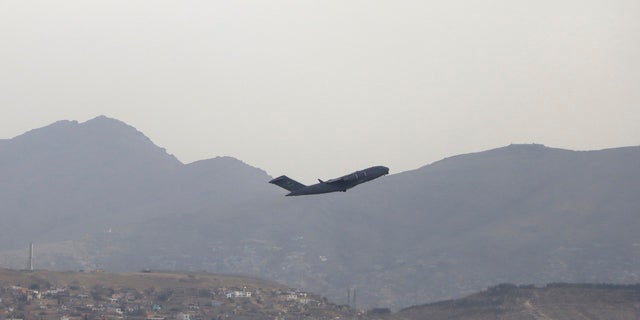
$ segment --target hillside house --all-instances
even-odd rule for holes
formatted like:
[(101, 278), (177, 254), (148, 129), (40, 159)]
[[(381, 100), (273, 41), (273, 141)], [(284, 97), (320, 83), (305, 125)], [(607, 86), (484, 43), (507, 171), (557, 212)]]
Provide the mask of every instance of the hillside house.
[(191, 318), (189, 314), (183, 313), (179, 313), (177, 314), (175, 319), (178, 320), (191, 320)]
[(146, 319), (149, 320), (165, 320), (165, 317), (160, 316), (155, 314), (155, 313), (150, 312), (146, 314)]
[(229, 291), (226, 295), (227, 298), (248, 298), (252, 297), (252, 292), (248, 291), (231, 291), (230, 293)]
[(284, 296), (286, 301), (291, 301), (303, 304), (307, 304), (312, 301), (311, 300), (308, 296), (308, 294), (304, 292), (287, 292)]

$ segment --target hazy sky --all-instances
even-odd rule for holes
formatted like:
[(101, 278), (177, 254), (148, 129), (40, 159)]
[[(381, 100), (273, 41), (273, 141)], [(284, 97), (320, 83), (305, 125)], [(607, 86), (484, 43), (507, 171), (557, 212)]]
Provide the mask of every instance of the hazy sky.
[(56, 1), (0, 0), (0, 138), (10, 138), (61, 119), (84, 121), (103, 114), (131, 124), (185, 163), (222, 155), (234, 156), (275, 176), (285, 174), (306, 183), (318, 178), (330, 178), (364, 167), (381, 164), (389, 166), (393, 173), (416, 168), (451, 155), (483, 150), (515, 143), (541, 143), (549, 146), (581, 150), (640, 145), (640, 0), (439, 1), (417, 0), (251, 0), (166, 1), (162, 0), (66, 0)]

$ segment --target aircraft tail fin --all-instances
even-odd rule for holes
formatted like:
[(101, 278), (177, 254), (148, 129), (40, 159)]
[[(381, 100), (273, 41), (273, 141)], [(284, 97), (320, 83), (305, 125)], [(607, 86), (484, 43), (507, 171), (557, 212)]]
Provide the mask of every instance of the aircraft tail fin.
[(298, 182), (290, 178), (285, 175), (278, 177), (270, 181), (269, 182), (287, 190), (291, 192), (293, 192), (302, 188), (306, 187), (305, 185)]

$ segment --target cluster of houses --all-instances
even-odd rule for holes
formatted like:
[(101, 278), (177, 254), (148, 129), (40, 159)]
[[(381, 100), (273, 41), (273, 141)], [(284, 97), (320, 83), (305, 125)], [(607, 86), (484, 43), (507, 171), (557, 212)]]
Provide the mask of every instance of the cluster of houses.
[(209, 290), (203, 294), (201, 290), (174, 290), (156, 291), (152, 290), (141, 292), (131, 289), (114, 289), (102, 287), (88, 288), (56, 288), (40, 290), (35, 286), (26, 287), (12, 286), (0, 289), (0, 320), (18, 319), (27, 320), (114, 320), (126, 319), (145, 320), (202, 320), (231, 318), (248, 310), (253, 314), (263, 311), (273, 313), (275, 309), (279, 314), (299, 311), (306, 306), (320, 306), (325, 303), (303, 292), (291, 291), (252, 291), (245, 288), (220, 288)]

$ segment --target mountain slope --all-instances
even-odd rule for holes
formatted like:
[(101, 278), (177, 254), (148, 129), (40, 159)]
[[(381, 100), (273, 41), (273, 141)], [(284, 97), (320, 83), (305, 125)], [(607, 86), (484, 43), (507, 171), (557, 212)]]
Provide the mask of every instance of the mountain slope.
[[(531, 145), (510, 147), (451, 158), (416, 170), (383, 178), (375, 183), (365, 184), (346, 193), (304, 198), (269, 197), (222, 210), (213, 203), (202, 212), (155, 221), (151, 229), (136, 231), (138, 235), (146, 234), (146, 243), (152, 244), (169, 228), (183, 237), (167, 238), (164, 244), (148, 251), (160, 258), (152, 263), (168, 268), (190, 268), (256, 274), (325, 294), (335, 299), (342, 299), (348, 287), (359, 287), (358, 297), (363, 305), (400, 306), (458, 296), (502, 282), (541, 283), (560, 281), (629, 283), (639, 281), (634, 272), (640, 261), (637, 235), (639, 204), (632, 190), (640, 190), (640, 175), (635, 164), (639, 159), (639, 148), (625, 148), (591, 152), (576, 152)], [(109, 267), (117, 268), (124, 261), (135, 261), (130, 256)], [(150, 261), (138, 258), (140, 268)]]
[(87, 319), (110, 318), (145, 319), (152, 315), (156, 318), (177, 318), (185, 315), (195, 318), (222, 319), (272, 319), (286, 316), (293, 319), (322, 319), (353, 318), (357, 316), (354, 310), (331, 304), (321, 297), (310, 293), (303, 292), (275, 283), (255, 278), (204, 273), (150, 272), (134, 273), (80, 272), (55, 272), (42, 270), (25, 272), (0, 269), (0, 311), (7, 319), (51, 319), (79, 315)]
[[(248, 166), (233, 158), (207, 160), (208, 166), (184, 165), (163, 149), (156, 146), (146, 137), (134, 128), (116, 120), (102, 116), (86, 122), (59, 121), (49, 126), (31, 131), (10, 140), (5, 140), (0, 150), (0, 171), (3, 177), (0, 181), (3, 223), (0, 227), (0, 246), (7, 248), (22, 246), (29, 241), (46, 241), (78, 239), (80, 235), (124, 227), (167, 213), (167, 209), (194, 201), (172, 201), (205, 192), (205, 180), (214, 181), (221, 175), (233, 176), (233, 169), (251, 171), (265, 179), (269, 178), (264, 172)], [(219, 188), (217, 198), (226, 200), (235, 198), (232, 190)]]
[(539, 288), (532, 286), (518, 286), (507, 284), (498, 285), (482, 292), (459, 299), (434, 303), (426, 305), (407, 308), (388, 318), (405, 320), (418, 319), (472, 319), (476, 320), (489, 319), (502, 319), (506, 320), (515, 319), (582, 319), (637, 319), (640, 315), (640, 309), (637, 302), (640, 297), (640, 287), (636, 285), (632, 286), (580, 284), (564, 284), (558, 283)]
[(97, 268), (118, 271), (135, 271), (143, 268), (251, 274), (326, 295), (337, 302), (345, 301), (348, 288), (358, 289), (358, 305), (398, 307), (457, 297), (500, 283), (598, 282), (629, 283), (640, 281), (640, 239), (636, 232), (639, 228), (640, 147), (632, 147), (582, 152), (548, 148), (541, 145), (518, 145), (448, 158), (412, 171), (387, 176), (342, 193), (303, 197), (284, 197), (284, 191), (266, 183), (271, 179), (265, 172), (226, 156), (183, 165), (134, 129), (116, 120), (101, 117), (85, 123), (61, 122), (0, 143), (0, 167), (2, 195), (0, 247), (3, 266), (23, 267), (27, 242), (36, 241), (39, 267), (60, 269)]
[[(589, 152), (575, 152), (533, 145), (529, 146), (512, 146), (480, 153), (453, 157), (419, 169), (390, 177), (373, 198), (386, 200), (371, 205), (392, 213), (393, 219), (380, 223), (385, 229), (379, 231), (388, 247), (400, 260), (389, 268), (392, 283), (411, 288), (432, 301), (449, 295), (454, 296), (502, 282), (541, 283), (556, 281), (604, 282), (634, 282), (638, 279), (633, 271), (638, 265), (638, 239), (635, 231), (639, 226), (638, 214), (640, 205), (635, 194), (640, 187), (639, 149), (635, 147)], [(389, 235), (395, 230), (404, 230), (405, 241)], [(392, 194), (394, 198), (384, 198), (384, 194)]]

